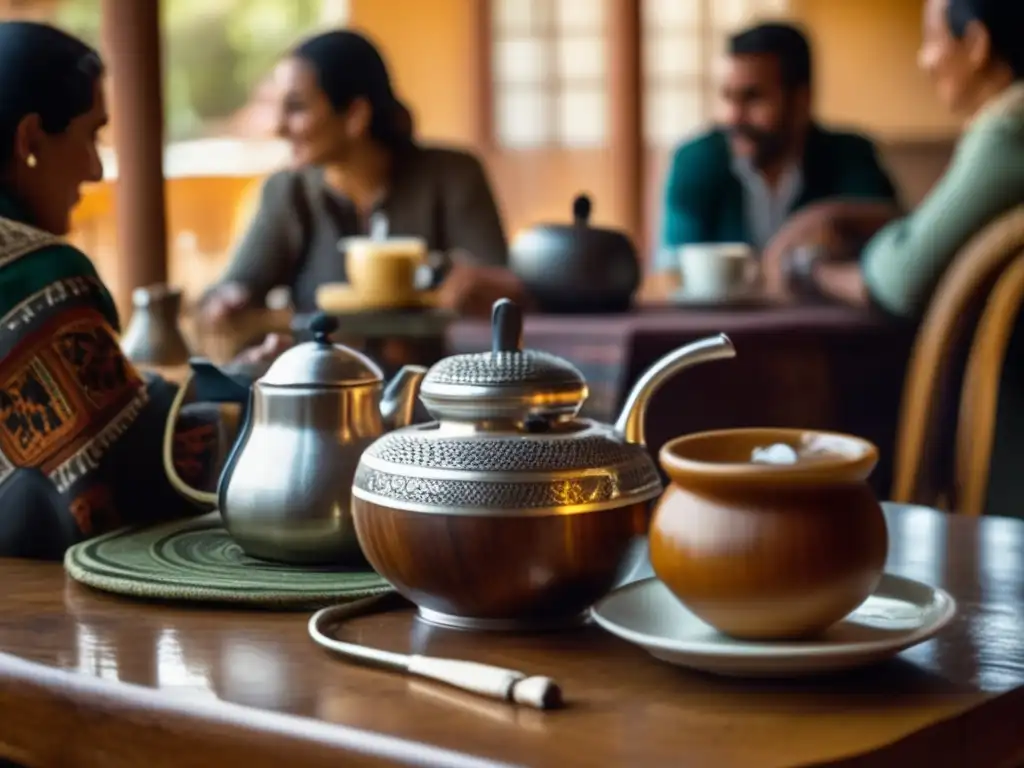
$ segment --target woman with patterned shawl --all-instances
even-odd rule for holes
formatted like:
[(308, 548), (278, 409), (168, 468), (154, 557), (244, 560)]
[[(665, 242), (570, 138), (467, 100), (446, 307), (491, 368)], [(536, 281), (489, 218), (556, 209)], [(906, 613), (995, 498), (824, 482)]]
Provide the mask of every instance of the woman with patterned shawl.
[[(108, 119), (102, 90), (103, 66), (98, 54), (82, 42), (54, 28), (36, 23), (4, 22), (0, 24), (0, 556), (56, 559), (76, 541), (122, 525), (140, 523), (190, 511), (166, 481), (161, 459), (162, 435), (175, 387), (167, 381), (142, 375), (125, 359), (118, 344), (119, 321), (115, 305), (89, 258), (63, 241), (81, 184), (103, 178), (95, 140)], [(194, 483), (207, 483), (217, 440), (216, 411), (194, 409), (177, 424), (174, 464)]]

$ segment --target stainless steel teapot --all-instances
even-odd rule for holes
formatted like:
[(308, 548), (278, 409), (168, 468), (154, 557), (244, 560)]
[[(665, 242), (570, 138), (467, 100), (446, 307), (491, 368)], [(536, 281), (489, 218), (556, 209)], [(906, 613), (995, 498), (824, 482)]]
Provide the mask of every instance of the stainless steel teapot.
[[(411, 424), (419, 384), (427, 370), (420, 366), (405, 366), (384, 389), (382, 372), (375, 363), (355, 350), (331, 342), (329, 337), (339, 327), (335, 318), (321, 314), (314, 317), (309, 326), (314, 338), (283, 353), (251, 387), (202, 358), (189, 361), (193, 372), (174, 399), (164, 438), (163, 457), (168, 479), (178, 492), (201, 507), (219, 509), (229, 534), (250, 556), (297, 564), (353, 564), (363, 561), (351, 519), (351, 485), (362, 451), (388, 429)], [(198, 401), (244, 403), (241, 429), (222, 470), (216, 494), (191, 488), (180, 478), (173, 465), (173, 429), (193, 381)]]

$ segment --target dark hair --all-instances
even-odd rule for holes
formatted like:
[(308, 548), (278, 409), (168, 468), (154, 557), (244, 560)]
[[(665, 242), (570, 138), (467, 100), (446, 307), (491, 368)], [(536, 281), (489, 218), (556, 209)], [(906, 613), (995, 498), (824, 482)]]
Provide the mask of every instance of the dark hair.
[(786, 88), (791, 89), (810, 86), (812, 81), (812, 57), (811, 46), (806, 35), (797, 26), (783, 23), (764, 23), (736, 33), (728, 40), (728, 52), (730, 56), (753, 55), (773, 55), (779, 60), (783, 84)]
[(955, 38), (959, 39), (963, 37), (970, 23), (975, 20), (985, 27), (990, 37), (992, 56), (1003, 61), (1010, 67), (1015, 79), (1024, 79), (1024, 0), (949, 0), (947, 8), (947, 19), (951, 32)]
[(372, 116), (369, 129), (371, 137), (390, 149), (402, 148), (412, 142), (410, 113), (395, 97), (386, 65), (378, 50), (366, 37), (350, 30), (336, 30), (311, 37), (293, 50), (292, 55), (310, 64), (316, 72), (318, 84), (336, 111), (346, 110), (357, 98), (365, 98), (371, 106)]
[(63, 132), (74, 118), (86, 113), (94, 106), (96, 81), (102, 76), (104, 67), (98, 53), (84, 42), (49, 25), (22, 21), (0, 22), (0, 170), (6, 170), (12, 162), (16, 132), (21, 121), (30, 114), (39, 114), (42, 130), (52, 134)]

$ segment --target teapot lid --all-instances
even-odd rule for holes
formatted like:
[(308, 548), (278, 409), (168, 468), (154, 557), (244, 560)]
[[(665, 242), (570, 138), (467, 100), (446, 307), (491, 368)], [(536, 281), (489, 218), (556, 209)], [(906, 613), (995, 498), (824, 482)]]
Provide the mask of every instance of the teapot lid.
[(338, 319), (325, 313), (318, 313), (311, 320), (308, 327), (313, 334), (314, 340), (297, 345), (281, 354), (259, 381), (261, 385), (280, 387), (343, 387), (383, 381), (383, 372), (372, 360), (353, 349), (331, 342), (330, 337), (339, 327)]
[(494, 304), (492, 312), (492, 349), (488, 352), (452, 356), (440, 361), (430, 368), (421, 385), (419, 398), (433, 417), (438, 420), (477, 421), (496, 419), (512, 419), (523, 421), (575, 416), (589, 393), (583, 374), (568, 361), (549, 353), (522, 348), (523, 317), (520, 307), (509, 299), (500, 299)]

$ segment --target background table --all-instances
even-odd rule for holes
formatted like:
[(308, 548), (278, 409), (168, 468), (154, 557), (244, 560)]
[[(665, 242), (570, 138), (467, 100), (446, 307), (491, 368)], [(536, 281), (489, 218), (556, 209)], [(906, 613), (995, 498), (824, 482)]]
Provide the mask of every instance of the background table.
[[(524, 333), (525, 345), (560, 355), (577, 365), (586, 377), (591, 391), (584, 414), (602, 420), (613, 420), (633, 383), (661, 356), (686, 343), (724, 331), (736, 345), (737, 358), (708, 364), (685, 372), (671, 381), (652, 399), (647, 424), (647, 443), (655, 454), (669, 438), (703, 430), (735, 427), (770, 426), (828, 429), (858, 434), (878, 444), (882, 457), (872, 480), (881, 496), (887, 496), (891, 485), (892, 457), (905, 369), (916, 328), (873, 313), (844, 306), (805, 305), (707, 309), (647, 308), (620, 315), (584, 316), (527, 315)], [(451, 352), (472, 352), (490, 348), (490, 331), (487, 322), (463, 320), (453, 324), (447, 334)]]

